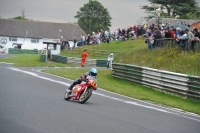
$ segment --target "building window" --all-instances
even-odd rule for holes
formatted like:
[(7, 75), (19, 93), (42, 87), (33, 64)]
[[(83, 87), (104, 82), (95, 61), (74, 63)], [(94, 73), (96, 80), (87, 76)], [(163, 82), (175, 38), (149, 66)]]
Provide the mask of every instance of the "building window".
[(12, 41), (17, 42), (17, 37), (9, 37), (9, 41)]
[(32, 37), (31, 42), (32, 43), (39, 43), (39, 39), (33, 39)]
[(56, 45), (52, 44), (49, 44), (48, 47), (48, 49), (52, 50), (56, 50)]

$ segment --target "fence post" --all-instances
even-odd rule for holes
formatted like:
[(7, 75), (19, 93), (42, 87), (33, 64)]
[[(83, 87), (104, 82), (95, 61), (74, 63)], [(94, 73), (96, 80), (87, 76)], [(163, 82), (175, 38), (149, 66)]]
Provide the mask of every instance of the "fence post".
[(102, 58), (103, 56), (103, 50), (102, 52)]
[(186, 52), (188, 48), (188, 40), (185, 40), (185, 47), (184, 48)]
[(194, 41), (194, 50), (195, 52), (199, 50), (199, 42), (198, 41)]

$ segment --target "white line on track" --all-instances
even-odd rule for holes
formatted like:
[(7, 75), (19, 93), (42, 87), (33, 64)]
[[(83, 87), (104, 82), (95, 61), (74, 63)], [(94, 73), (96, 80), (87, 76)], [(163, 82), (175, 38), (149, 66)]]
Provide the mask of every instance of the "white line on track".
[[(126, 103), (127, 104), (138, 106), (150, 109), (156, 110), (162, 112), (173, 114), (179, 115), (179, 116), (193, 120), (200, 122), (200, 119), (197, 119), (190, 117), (184, 115), (178, 114), (179, 113), (183, 113), (181, 112), (176, 111), (177, 113), (174, 113), (176, 112), (172, 112), (170, 111), (174, 111), (167, 108), (161, 107), (158, 108), (150, 106), (140, 104), (136, 102), (128, 101), (113, 97), (99, 93), (95, 92), (92, 93), (103, 97), (104, 97), (114, 100)], [(31, 72), (18, 69), (17, 68), (7, 67), (8, 68), (12, 70), (28, 74), (33, 76), (39, 78), (53, 82), (61, 84), (66, 86), (70, 86), (70, 84), (63, 82), (55, 80), (41, 76), (38, 75), (38, 74)], [(190, 115), (190, 114), (185, 113), (185, 114)], [(160, 108), (164, 108), (165, 109), (160, 109)], [(61, 76), (56, 76), (59, 77)], [(139, 101), (138, 99), (137, 101)], [(169, 111), (167, 110), (171, 110)], [(191, 116), (193, 116), (192, 114)], [(197, 114), (196, 116), (198, 116)]]
[(13, 63), (1, 62), (0, 63), (7, 64), (13, 64)]

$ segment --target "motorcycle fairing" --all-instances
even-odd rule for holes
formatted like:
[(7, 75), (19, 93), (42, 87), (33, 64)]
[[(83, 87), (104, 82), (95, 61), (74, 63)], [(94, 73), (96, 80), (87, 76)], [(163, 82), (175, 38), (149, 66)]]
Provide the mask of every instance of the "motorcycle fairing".
[(79, 98), (81, 94), (85, 89), (86, 86), (83, 84), (78, 84), (73, 87), (71, 97), (75, 100), (79, 100)]

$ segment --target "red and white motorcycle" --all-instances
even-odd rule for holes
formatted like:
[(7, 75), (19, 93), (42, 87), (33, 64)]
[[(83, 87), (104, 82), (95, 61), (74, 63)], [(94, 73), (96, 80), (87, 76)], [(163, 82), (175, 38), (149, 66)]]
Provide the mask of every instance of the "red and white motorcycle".
[(78, 102), (82, 104), (84, 103), (89, 99), (92, 94), (92, 91), (97, 89), (97, 81), (94, 77), (90, 76), (87, 76), (85, 83), (84, 81), (80, 84), (78, 84), (73, 87), (71, 92), (70, 93), (68, 89), (67, 88), (64, 96), (65, 101), (66, 100), (70, 100), (71, 99), (80, 101)]

